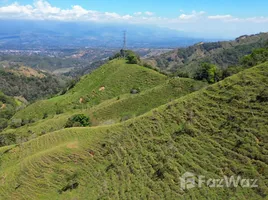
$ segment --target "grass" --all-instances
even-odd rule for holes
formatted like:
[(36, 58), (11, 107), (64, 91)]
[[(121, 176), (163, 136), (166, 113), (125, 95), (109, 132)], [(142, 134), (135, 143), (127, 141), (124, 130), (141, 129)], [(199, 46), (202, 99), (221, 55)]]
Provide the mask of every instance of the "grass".
[(17, 142), (20, 142), (32, 139), (41, 135), (54, 131), (59, 130), (64, 128), (67, 121), (72, 115), (79, 114), (84, 114), (89, 115), (93, 126), (97, 126), (101, 125), (117, 123), (127, 120), (131, 118), (139, 116), (149, 111), (154, 108), (169, 102), (175, 99), (200, 89), (206, 85), (206, 83), (197, 81), (190, 79), (186, 79), (182, 78), (180, 79), (177, 78), (173, 79), (169, 79), (164, 83), (151, 89), (148, 89), (138, 94), (133, 95), (131, 94), (124, 94), (112, 99), (104, 101), (98, 105), (88, 109), (81, 109), (75, 110), (51, 117), (47, 119), (40, 120), (35, 123), (26, 125), (22, 127), (14, 129), (8, 128), (1, 134), (8, 138), (11, 134), (15, 138)]
[[(14, 119), (30, 119), (39, 120), (43, 118), (44, 114), (54, 115), (75, 109), (87, 108), (98, 104), (104, 101), (125, 93), (130, 93), (131, 89), (138, 87), (142, 91), (156, 86), (166, 81), (167, 77), (157, 72), (137, 65), (126, 64), (126, 61), (122, 60), (113, 60), (96, 70), (92, 73), (81, 78), (81, 80), (70, 90), (64, 95), (58, 96), (47, 100), (39, 101), (31, 105), (19, 112), (14, 116)], [(105, 87), (105, 91), (99, 91), (100, 87)], [(83, 99), (83, 104), (79, 103), (81, 98)]]
[[(20, 145), (0, 148), (0, 199), (124, 199), (257, 199), (266, 199), (268, 192), (268, 182), (266, 178), (268, 171), (268, 102), (264, 92), (268, 87), (268, 62), (240, 73), (208, 87), (180, 98), (140, 116), (121, 123), (108, 126), (85, 128), (72, 128), (49, 133)], [(240, 175), (244, 178), (257, 178), (259, 187), (250, 189), (241, 187), (233, 188), (210, 188), (206, 187), (183, 190), (180, 187), (179, 177), (187, 171), (211, 178), (219, 178), (223, 176)]]

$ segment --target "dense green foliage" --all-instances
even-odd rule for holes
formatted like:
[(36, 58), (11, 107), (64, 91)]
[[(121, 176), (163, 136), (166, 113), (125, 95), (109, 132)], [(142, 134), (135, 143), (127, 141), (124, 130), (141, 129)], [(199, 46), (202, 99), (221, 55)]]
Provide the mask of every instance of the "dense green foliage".
[(201, 65), (196, 71), (194, 75), (194, 79), (199, 80), (205, 80), (209, 83), (214, 83), (218, 81), (242, 71), (246, 69), (257, 65), (268, 61), (268, 48), (261, 48), (259, 49), (254, 49), (252, 53), (241, 58), (240, 65), (238, 66), (228, 66), (227, 68), (223, 69), (219, 69), (217, 66), (210, 63), (202, 63)]
[(29, 101), (34, 101), (34, 100), (54, 95), (61, 91), (65, 86), (65, 81), (59, 81), (58, 78), (49, 74), (45, 74), (45, 78), (35, 77), (27, 77), (22, 75), (18, 75), (10, 72), (5, 71), (7, 70), (0, 69), (0, 90), (4, 92), (6, 95), (13, 96), (22, 96)]
[(83, 127), (90, 126), (91, 122), (90, 124), (90, 120), (89, 117), (83, 114), (77, 114), (69, 118), (65, 126), (65, 128), (76, 127)]
[(198, 80), (205, 80), (209, 83), (215, 83), (217, 78), (217, 66), (212, 64), (206, 63), (202, 63), (201, 67), (200, 68), (196, 73), (194, 78)]
[(17, 105), (16, 101), (12, 98), (5, 95), (0, 91), (0, 131), (7, 127), (8, 125), (8, 121), (15, 113)]
[(128, 64), (140, 64), (141, 61), (139, 55), (134, 52), (130, 50), (123, 50), (122, 48), (122, 50), (114, 55), (115, 56), (110, 57), (110, 60), (121, 58), (126, 58), (128, 62)]
[(127, 57), (126, 57), (128, 61), (129, 64), (139, 64), (140, 63), (140, 59), (138, 55), (133, 52), (129, 52), (131, 53), (128, 53)]
[(241, 61), (242, 66), (246, 68), (255, 66), (264, 62), (268, 61), (268, 48), (259, 48), (261, 49), (256, 49), (250, 54), (244, 57), (243, 58)]

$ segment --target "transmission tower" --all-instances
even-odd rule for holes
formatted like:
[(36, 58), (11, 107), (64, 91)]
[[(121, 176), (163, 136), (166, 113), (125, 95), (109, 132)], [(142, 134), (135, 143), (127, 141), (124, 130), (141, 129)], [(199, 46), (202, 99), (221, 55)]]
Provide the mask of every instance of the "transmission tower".
[(125, 31), (123, 31), (123, 56), (125, 59), (125, 53), (127, 42), (127, 32)]

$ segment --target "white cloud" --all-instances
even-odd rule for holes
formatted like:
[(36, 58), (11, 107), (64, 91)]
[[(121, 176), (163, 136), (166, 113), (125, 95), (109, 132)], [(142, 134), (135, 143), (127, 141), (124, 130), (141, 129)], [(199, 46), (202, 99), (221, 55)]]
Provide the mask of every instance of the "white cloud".
[(22, 6), (15, 2), (8, 6), (0, 7), (0, 13), (3, 14), (18, 14), (23, 13), (21, 14), (26, 14), (30, 15), (32, 13), (33, 9), (33, 7), (29, 5), (23, 6)]
[(162, 26), (178, 30), (183, 30), (187, 32), (196, 32), (197, 30), (206, 33), (216, 33), (225, 34), (229, 32), (239, 35), (238, 31), (245, 33), (249, 32), (253, 30), (258, 31), (268, 31), (268, 21), (268, 17), (262, 16), (264, 17), (238, 18), (229, 14), (223, 15), (209, 15), (202, 11), (193, 11), (189, 13), (186, 13), (182, 10), (178, 10), (179, 17), (168, 18), (164, 16), (158, 16), (154, 13), (149, 11), (143, 12), (138, 11), (132, 14), (121, 15), (121, 14), (113, 12), (103, 12), (85, 9), (79, 5), (75, 5), (67, 9), (62, 9), (51, 5), (48, 1), (42, 0), (35, 0), (32, 5), (22, 5), (18, 3), (12, 3), (8, 5), (0, 7), (0, 19), (18, 19), (41, 20), (50, 20), (73, 21), (84, 21), (107, 22), (113, 23), (118, 22), (137, 24), (146, 24)]
[(79, 5), (75, 5), (68, 9), (61, 9), (57, 7), (53, 7), (51, 4), (46, 1), (42, 0), (37, 0), (31, 5), (21, 5), (18, 3), (13, 3), (7, 6), (0, 7), (0, 18), (17, 19), (21, 19), (44, 20), (54, 20), (77, 21), (109, 21), (116, 20), (114, 21), (121, 20), (128, 20), (133, 17), (129, 15), (119, 15), (118, 13), (110, 12), (101, 12), (90, 10), (85, 9)]
[(251, 22), (256, 23), (267, 23), (268, 21), (268, 17), (254, 17), (250, 18), (248, 18), (245, 20)]
[(139, 15), (137, 16), (144, 14), (141, 12), (135, 12), (134, 15)]
[(153, 16), (154, 14), (154, 13), (147, 11), (146, 10), (145, 15), (149, 16)]
[(234, 18), (230, 15), (217, 15), (213, 16), (208, 16), (208, 19), (229, 19)]
[(206, 13), (204, 11), (196, 12), (197, 11), (192, 11), (192, 13), (190, 14), (181, 14), (179, 17), (179, 19), (183, 20), (187, 20), (196, 19), (204, 15)]
[(135, 11), (134, 16), (143, 16), (141, 15), (146, 16), (152, 16), (155, 14), (153, 12), (147, 11), (145, 12), (136, 12)]

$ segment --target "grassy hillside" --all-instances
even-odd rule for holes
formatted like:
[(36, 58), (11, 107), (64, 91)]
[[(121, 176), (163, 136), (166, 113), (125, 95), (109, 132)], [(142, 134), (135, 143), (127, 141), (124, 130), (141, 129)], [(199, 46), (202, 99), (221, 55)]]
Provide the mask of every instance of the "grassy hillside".
[(93, 126), (118, 123), (141, 115), (149, 111), (154, 108), (169, 102), (177, 98), (198, 90), (207, 85), (203, 82), (201, 82), (190, 79), (180, 78), (182, 79), (173, 78), (160, 85), (150, 89), (148, 89), (138, 94), (124, 94), (112, 99), (104, 101), (98, 105), (88, 109), (80, 109), (68, 112), (41, 120), (35, 123), (28, 124), (19, 128), (14, 129), (13, 127), (7, 129), (0, 134), (0, 146), (5, 144), (18, 143), (29, 140), (44, 134), (64, 128), (68, 118), (76, 114), (84, 114), (90, 117)]
[(185, 48), (181, 48), (167, 53), (159, 56), (153, 57), (147, 60), (151, 65), (159, 68), (165, 71), (169, 71), (173, 72), (177, 71), (189, 73), (191, 76), (198, 67), (200, 63), (205, 62), (209, 62), (215, 64), (221, 68), (225, 68), (232, 65), (237, 65), (241, 57), (251, 53), (253, 49), (264, 47), (268, 41), (268, 33), (260, 33), (260, 34), (248, 36), (242, 36), (233, 41), (218, 42), (208, 43), (201, 43)]
[[(17, 146), (9, 146), (0, 148), (0, 199), (7, 199), (139, 199), (257, 199), (266, 199), (268, 192), (268, 182), (266, 178), (268, 171), (268, 136), (267, 132), (268, 126), (268, 62), (240, 73), (211, 86), (180, 98), (156, 109), (144, 115), (119, 124), (109, 126), (90, 128), (76, 128), (66, 129), (50, 133)], [(205, 187), (181, 190), (179, 179), (186, 171), (212, 178), (220, 178), (224, 176), (239, 175), (245, 178), (258, 178), (258, 188), (211, 188)]]
[(80, 81), (72, 88), (66, 94), (49, 99), (50, 100), (39, 101), (31, 105), (25, 109), (17, 113), (14, 117), (14, 119), (28, 119), (30, 118), (35, 120), (42, 119), (45, 113), (46, 115), (51, 116), (75, 109), (91, 107), (100, 103), (103, 101), (116, 97), (121, 94), (130, 93), (131, 89), (136, 89), (142, 91), (156, 86), (166, 81), (167, 77), (149, 69), (136, 65), (126, 64), (124, 60), (113, 60), (88, 75), (82, 77)]

